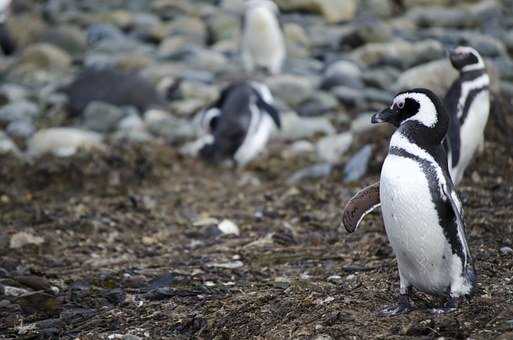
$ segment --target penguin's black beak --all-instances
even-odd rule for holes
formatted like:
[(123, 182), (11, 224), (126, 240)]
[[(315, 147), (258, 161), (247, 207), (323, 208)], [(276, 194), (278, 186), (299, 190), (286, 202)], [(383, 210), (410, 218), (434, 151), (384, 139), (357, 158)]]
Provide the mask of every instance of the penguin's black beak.
[(382, 123), (387, 122), (391, 123), (395, 114), (395, 113), (391, 108), (387, 108), (382, 111), (373, 115), (371, 119), (371, 123), (375, 124), (378, 123)]

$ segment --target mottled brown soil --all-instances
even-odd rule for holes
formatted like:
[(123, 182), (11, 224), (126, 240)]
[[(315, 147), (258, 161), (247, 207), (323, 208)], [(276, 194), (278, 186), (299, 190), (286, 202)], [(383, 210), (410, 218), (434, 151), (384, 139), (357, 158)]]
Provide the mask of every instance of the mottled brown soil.
[[(49, 293), (49, 302), (31, 309), (18, 300), (0, 308), (0, 337), (13, 338), (53, 337), (91, 339), (105, 338), (113, 334), (132, 334), (154, 338), (313, 338), (318, 335), (328, 335), (334, 338), (405, 338), (409, 337), (494, 338), (504, 333), (507, 339), (513, 338), (513, 254), (502, 254), (499, 249), (513, 244), (513, 145), (498, 128), (496, 117), (487, 130), (486, 151), (477, 159), (460, 188), (471, 248), (479, 275), (478, 289), (474, 297), (454, 313), (435, 318), (426, 309), (439, 302), (417, 292), (415, 300), (419, 310), (401, 317), (379, 318), (374, 313), (380, 308), (395, 301), (398, 285), (396, 262), (388, 243), (379, 213), (370, 214), (355, 235), (338, 228), (341, 210), (348, 198), (360, 188), (376, 180), (387, 147), (382, 137), (387, 131), (366, 139), (378, 144), (368, 178), (351, 186), (343, 185), (339, 168), (327, 178), (290, 185), (285, 182), (292, 172), (309, 164), (309, 158), (290, 160), (280, 156), (281, 145), (274, 145), (269, 155), (246, 171), (209, 167), (195, 160), (182, 158), (172, 148), (152, 145), (141, 147), (117, 145), (107, 154), (75, 157), (71, 160), (44, 159), (28, 166), (10, 158), (2, 158), (0, 165), (0, 264), (6, 277), (30, 273), (59, 288), (59, 293)], [(213, 225), (193, 223), (208, 217), (233, 220), (240, 228), (240, 236), (220, 234)], [(22, 230), (44, 238), (44, 245), (9, 249), (9, 238)], [(20, 325), (36, 325), (20, 331)]]

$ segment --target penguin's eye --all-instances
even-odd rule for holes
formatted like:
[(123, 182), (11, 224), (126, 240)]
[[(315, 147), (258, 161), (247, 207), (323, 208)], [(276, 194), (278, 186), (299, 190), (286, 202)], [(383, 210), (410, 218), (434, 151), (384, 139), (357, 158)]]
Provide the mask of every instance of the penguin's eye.
[(402, 101), (397, 104), (397, 105), (399, 109), (403, 109), (404, 105), (404, 101)]

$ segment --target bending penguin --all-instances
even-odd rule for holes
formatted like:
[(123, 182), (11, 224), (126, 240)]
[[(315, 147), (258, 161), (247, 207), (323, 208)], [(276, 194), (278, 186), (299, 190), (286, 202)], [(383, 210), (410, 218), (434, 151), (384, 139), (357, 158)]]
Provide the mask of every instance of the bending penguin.
[(450, 52), (450, 60), (454, 68), (459, 71), (459, 78), (453, 83), (445, 97), (445, 103), (450, 115), (450, 122), (448, 135), (444, 145), (448, 154), (449, 168), (453, 180), (456, 185), (461, 181), (465, 170), (470, 163), (477, 149), (482, 149), (484, 145), (484, 130), (489, 116), (490, 104), (489, 86), (490, 82), (483, 60), (478, 52), (470, 47), (458, 47)]
[(241, 55), (244, 68), (249, 72), (253, 72), (257, 69), (262, 68), (272, 74), (278, 74), (281, 70), (284, 61), (286, 56), (286, 49), (283, 36), (277, 16), (279, 12), (278, 8), (275, 3), (269, 0), (249, 0), (246, 5), (246, 11), (243, 19), (242, 28)]
[(438, 313), (448, 312), (456, 308), (461, 299), (473, 291), (476, 275), (466, 239), (462, 208), (449, 173), (446, 154), (442, 144), (448, 128), (449, 118), (442, 103), (431, 91), (424, 89), (415, 89), (397, 94), (391, 106), (371, 118), (373, 123), (388, 122), (398, 127), (391, 138), (388, 154), (384, 162), (379, 183), (370, 186), (357, 193), (347, 204), (343, 213), (342, 223), (348, 232), (354, 232), (366, 214), (381, 205), (386, 232), (397, 259), (400, 281), (400, 292), (398, 305), (383, 309), (379, 314), (383, 316), (393, 316), (411, 311), (415, 308), (410, 299), (411, 287), (427, 293), (447, 297), (447, 304), (432, 311)]
[(218, 100), (203, 112), (200, 122), (206, 134), (210, 134), (212, 141), (204, 146), (200, 151), (200, 156), (205, 160), (216, 163), (228, 159), (233, 159), (238, 166), (244, 166), (261, 152), (267, 143), (274, 128), (281, 128), (281, 120), (279, 111), (273, 105), (273, 98), (267, 86), (260, 83), (247, 81), (232, 84), (222, 91)]

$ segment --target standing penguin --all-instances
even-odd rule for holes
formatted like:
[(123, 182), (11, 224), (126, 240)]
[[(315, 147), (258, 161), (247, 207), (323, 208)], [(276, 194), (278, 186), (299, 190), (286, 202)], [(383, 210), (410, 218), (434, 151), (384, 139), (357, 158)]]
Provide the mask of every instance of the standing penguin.
[(4, 55), (11, 55), (15, 52), (16, 46), (12, 37), (11, 36), (6, 23), (7, 18), (10, 6), (12, 0), (0, 0), (0, 47)]
[(278, 8), (275, 3), (269, 0), (249, 0), (246, 5), (246, 10), (242, 26), (243, 31), (241, 45), (241, 54), (244, 67), (249, 72), (253, 72), (255, 69), (262, 68), (272, 74), (276, 74), (280, 72), (286, 56), (286, 49), (284, 40), (277, 16), (279, 12)]
[(448, 155), (450, 172), (455, 184), (460, 182), (466, 168), (471, 161), (477, 149), (484, 147), (484, 130), (489, 116), (490, 104), (490, 98), (489, 89), (490, 79), (486, 71), (485, 65), (479, 53), (471, 47), (458, 47), (450, 52), (450, 60), (455, 69), (459, 70), (460, 76), (452, 85), (445, 98), (445, 103), (450, 115), (450, 122), (448, 136), (444, 145)]
[(414, 307), (408, 296), (412, 287), (424, 292), (447, 297), (448, 301), (445, 307), (433, 310), (438, 313), (447, 312), (456, 308), (460, 300), (472, 292), (475, 282), (475, 275), (472, 258), (466, 240), (461, 204), (457, 196), (448, 170), (447, 159), (442, 143), (448, 128), (449, 118), (442, 103), (431, 91), (424, 89), (415, 89), (397, 94), (391, 106), (371, 118), (373, 123), (389, 122), (398, 128), (392, 136), (387, 157), (384, 162), (379, 183), (368, 187), (356, 194), (347, 205), (344, 211), (342, 222), (347, 231), (351, 232), (355, 231), (365, 214), (381, 204), (382, 211), (386, 232), (397, 259), (400, 281), (399, 305), (382, 309), (379, 315), (386, 316), (397, 315), (411, 311)]
[(200, 156), (208, 161), (217, 162), (231, 158), (240, 166), (243, 166), (253, 159), (265, 146), (268, 141), (274, 127), (281, 127), (280, 115), (273, 105), (273, 98), (267, 86), (256, 82), (238, 82), (230, 85), (222, 91), (218, 100), (205, 111), (200, 118), (200, 123), (206, 133), (211, 134), (213, 141), (205, 145), (200, 151)]

